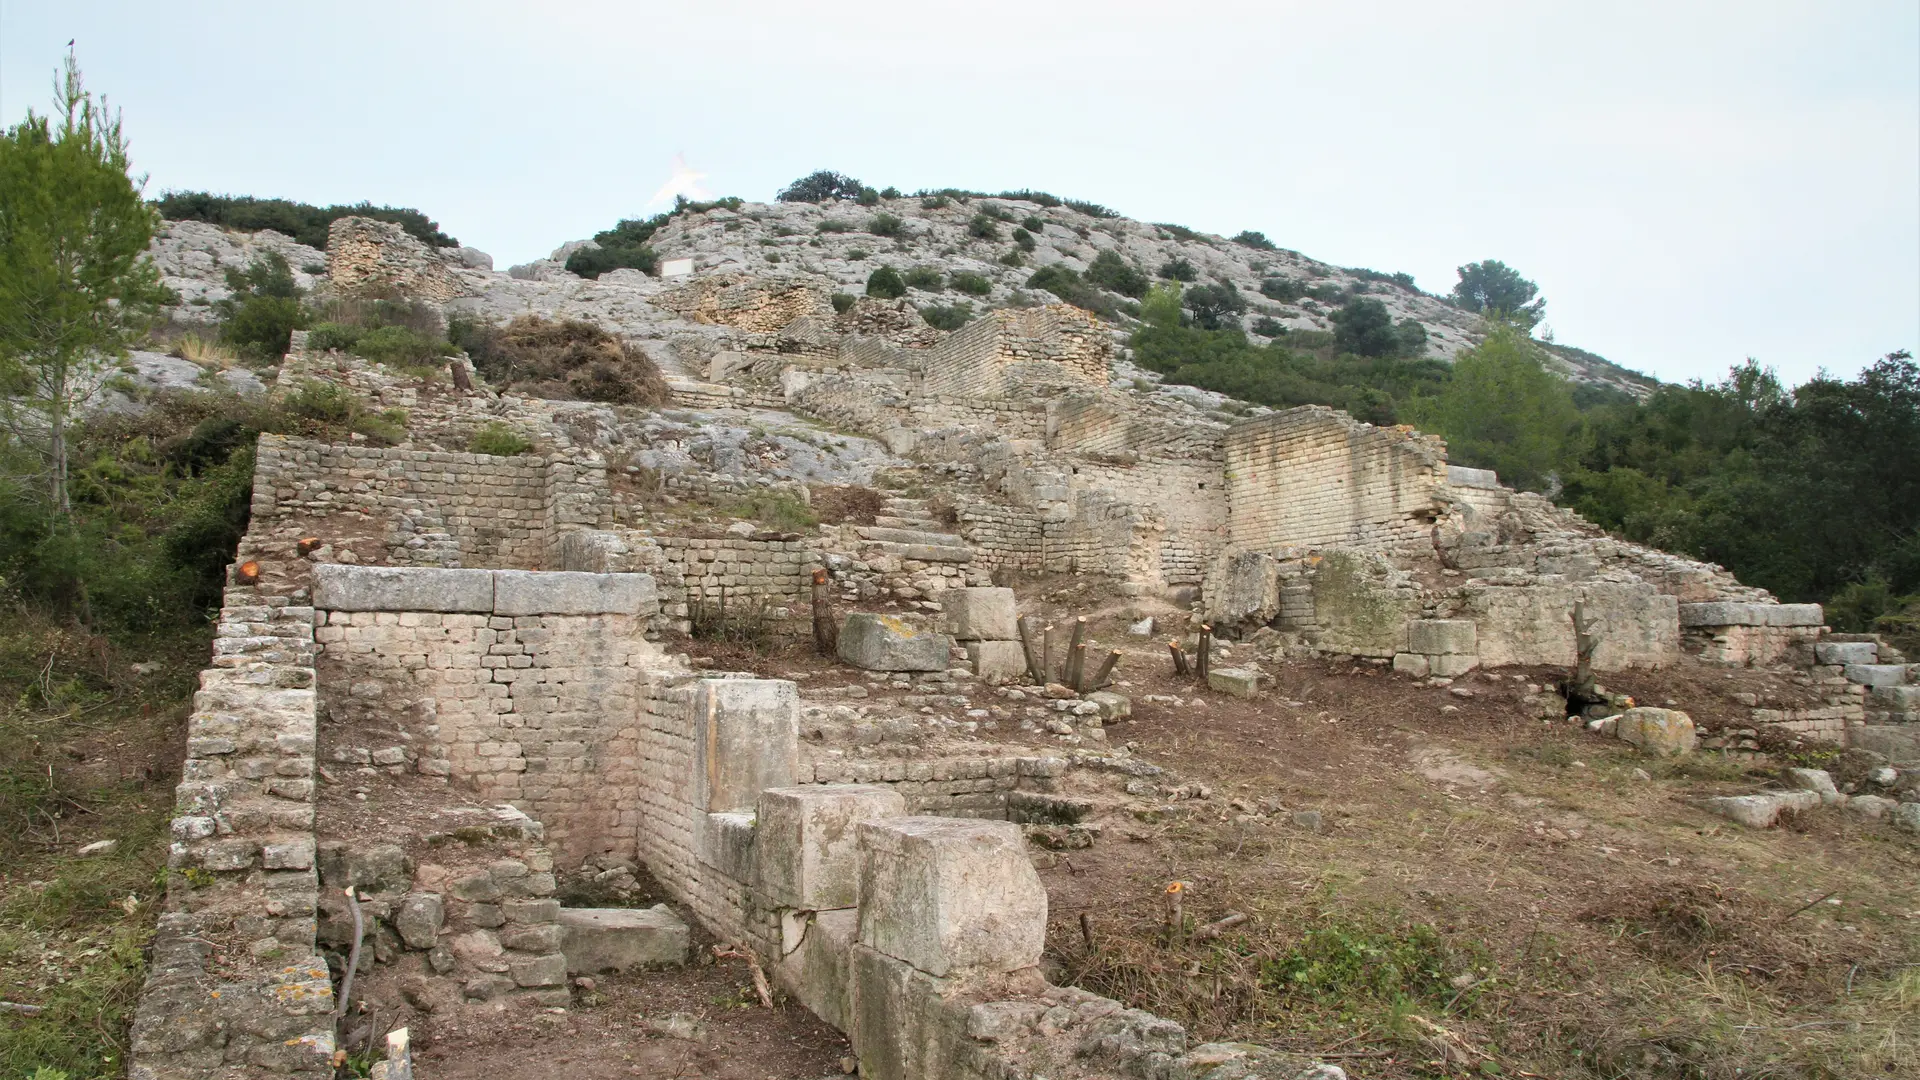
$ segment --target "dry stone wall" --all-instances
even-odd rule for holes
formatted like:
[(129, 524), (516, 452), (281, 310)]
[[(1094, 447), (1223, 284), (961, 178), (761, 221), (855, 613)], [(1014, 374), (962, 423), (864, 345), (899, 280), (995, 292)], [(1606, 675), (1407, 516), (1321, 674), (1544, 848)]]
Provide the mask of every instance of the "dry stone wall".
[(1407, 428), (1382, 429), (1356, 421), (1342, 412), (1318, 406), (1303, 406), (1229, 427), (1225, 440), (1229, 543), (1236, 549), (1263, 550), (1291, 546), (1353, 546), (1381, 549), (1430, 544), (1432, 525), (1445, 511), (1440, 495), (1447, 476), (1444, 443)]
[(334, 290), (343, 295), (416, 298), (444, 304), (466, 291), (450, 266), (434, 249), (406, 233), (399, 225), (360, 217), (345, 217), (334, 220), (329, 229), (327, 252), (329, 280)]

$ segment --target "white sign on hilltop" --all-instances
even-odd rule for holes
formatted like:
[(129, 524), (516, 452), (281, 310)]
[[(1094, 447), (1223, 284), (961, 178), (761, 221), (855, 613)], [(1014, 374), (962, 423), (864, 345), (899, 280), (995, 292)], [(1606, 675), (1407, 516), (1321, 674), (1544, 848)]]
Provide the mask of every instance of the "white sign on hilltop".
[(694, 266), (694, 259), (690, 257), (663, 260), (660, 265), (659, 274), (660, 278), (669, 278), (693, 274)]

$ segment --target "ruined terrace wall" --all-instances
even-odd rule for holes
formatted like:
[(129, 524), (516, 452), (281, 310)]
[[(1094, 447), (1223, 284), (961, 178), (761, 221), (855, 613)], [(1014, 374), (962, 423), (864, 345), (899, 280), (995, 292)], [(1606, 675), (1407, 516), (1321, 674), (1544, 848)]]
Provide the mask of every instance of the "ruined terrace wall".
[(408, 234), (399, 225), (361, 217), (342, 217), (330, 224), (327, 248), (329, 282), (334, 290), (344, 295), (366, 295), (380, 297), (406, 296), (443, 304), (463, 294), (464, 290), (450, 266), (429, 246)]
[(1225, 445), (1230, 545), (1237, 550), (1266, 550), (1292, 546), (1355, 546), (1377, 550), (1430, 544), (1433, 521), (1443, 510), (1440, 500), (1446, 485), (1445, 447), (1441, 440), (1406, 428), (1378, 428), (1326, 407), (1304, 406), (1236, 424), (1226, 430)]

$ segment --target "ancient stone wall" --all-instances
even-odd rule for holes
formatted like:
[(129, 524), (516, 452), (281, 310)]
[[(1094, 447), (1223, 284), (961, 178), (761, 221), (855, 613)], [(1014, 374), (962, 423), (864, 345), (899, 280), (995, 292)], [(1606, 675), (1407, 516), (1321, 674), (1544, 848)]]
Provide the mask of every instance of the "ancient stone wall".
[(1002, 399), (1023, 390), (1064, 390), (1105, 387), (1110, 375), (1112, 342), (1095, 317), (1062, 303), (1035, 308), (997, 310), (959, 329), (927, 351), (921, 391), (928, 396), (973, 399)]
[(1305, 406), (1234, 424), (1226, 431), (1225, 442), (1229, 542), (1234, 549), (1259, 550), (1291, 546), (1354, 546), (1377, 549), (1429, 544), (1433, 522), (1445, 512), (1440, 499), (1446, 476), (1445, 448), (1441, 441), (1406, 428), (1377, 428), (1325, 407)]
[(731, 606), (730, 616), (735, 619), (810, 620), (811, 574), (821, 561), (810, 544), (797, 540), (737, 538), (709, 539), (663, 536), (655, 538), (668, 564), (678, 570), (687, 605), (704, 607), (703, 616), (718, 617), (723, 599)]
[(327, 249), (329, 279), (334, 291), (346, 296), (361, 295), (385, 298), (413, 298), (443, 304), (463, 294), (464, 289), (448, 263), (429, 246), (406, 233), (399, 225), (360, 217), (342, 217), (330, 225)]
[(694, 322), (727, 326), (752, 333), (772, 333), (805, 316), (833, 319), (834, 314), (827, 292), (814, 284), (781, 278), (718, 274), (702, 277), (689, 284), (651, 297), (651, 304), (677, 313)]

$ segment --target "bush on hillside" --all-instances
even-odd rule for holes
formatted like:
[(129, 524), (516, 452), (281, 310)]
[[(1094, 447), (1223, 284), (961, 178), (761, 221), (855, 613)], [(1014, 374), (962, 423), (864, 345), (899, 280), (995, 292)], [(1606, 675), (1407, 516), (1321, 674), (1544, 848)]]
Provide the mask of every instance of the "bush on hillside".
[(908, 287), (933, 292), (941, 292), (946, 288), (945, 277), (937, 267), (923, 265), (910, 268), (902, 277)]
[(654, 361), (636, 346), (588, 322), (573, 320), (553, 320), (533, 315), (520, 315), (503, 327), (479, 321), (455, 320), (451, 329), (455, 343), (467, 351), (477, 371), (499, 389), (513, 389), (538, 397), (635, 405), (661, 405), (671, 401), (671, 392)]
[(1261, 231), (1245, 230), (1232, 237), (1233, 242), (1258, 250), (1269, 251), (1277, 250), (1276, 245), (1265, 236)]
[(857, 201), (866, 187), (859, 180), (830, 170), (819, 170), (791, 183), (777, 194), (777, 200), (783, 202), (825, 203), (835, 201)]
[(901, 235), (904, 230), (904, 220), (896, 215), (882, 212), (874, 215), (869, 219), (866, 231), (876, 236), (889, 237), (895, 237)]
[(923, 319), (930, 325), (940, 330), (949, 331), (957, 330), (971, 320), (973, 312), (971, 302), (960, 301), (952, 304), (933, 304), (921, 306), (918, 310)]
[(1012, 233), (1012, 238), (1017, 247), (1024, 252), (1031, 252), (1037, 247), (1037, 242), (1031, 233), (1023, 227), (1016, 227)]
[(1383, 302), (1370, 298), (1353, 299), (1332, 315), (1336, 344), (1342, 349), (1362, 356), (1379, 357), (1412, 355), (1424, 349), (1427, 336), (1424, 326), (1414, 320), (1403, 320), (1396, 326)]
[(1263, 296), (1277, 301), (1290, 303), (1298, 300), (1306, 295), (1306, 286), (1297, 279), (1280, 276), (1269, 276), (1262, 280), (1259, 290)]
[(857, 301), (857, 297), (847, 293), (835, 293), (830, 296), (830, 302), (837, 314), (843, 314), (852, 308)]
[(1230, 282), (1220, 284), (1196, 286), (1184, 292), (1185, 305), (1192, 312), (1194, 323), (1202, 329), (1215, 330), (1231, 325), (1238, 326), (1238, 317), (1247, 310), (1247, 303)]
[(950, 286), (957, 291), (973, 296), (987, 296), (992, 290), (992, 282), (982, 274), (969, 271), (959, 271), (950, 275), (948, 281)]
[(1090, 264), (1084, 276), (1086, 280), (1098, 286), (1131, 298), (1138, 299), (1145, 296), (1152, 283), (1145, 274), (1124, 261), (1117, 253), (1109, 249), (1101, 251)]
[(907, 286), (898, 271), (888, 266), (882, 266), (871, 273), (866, 284), (866, 295), (877, 299), (895, 299), (906, 295)]
[(824, 219), (816, 225), (816, 232), (823, 234), (842, 234), (858, 231), (858, 227), (853, 221), (842, 219)]
[(1064, 302), (1110, 319), (1120, 315), (1119, 308), (1108, 294), (1086, 282), (1078, 273), (1060, 263), (1042, 268), (1031, 276), (1026, 283), (1029, 288), (1044, 290)]
[(970, 237), (982, 240), (995, 240), (999, 238), (999, 231), (995, 219), (984, 213), (977, 213), (968, 223), (967, 232)]
[(468, 452), (496, 456), (515, 456), (529, 453), (535, 444), (501, 421), (489, 421), (471, 435), (468, 442)]
[(1043, 234), (1045, 226), (1045, 221), (1037, 215), (1029, 214), (1021, 223), (1022, 227), (1034, 234)]
[(1198, 277), (1198, 273), (1191, 263), (1181, 257), (1164, 262), (1158, 271), (1158, 276), (1164, 279), (1188, 283), (1196, 281)]
[(164, 219), (205, 222), (240, 231), (276, 230), (304, 245), (322, 250), (326, 249), (329, 227), (334, 220), (352, 215), (398, 224), (406, 233), (436, 248), (457, 246), (457, 240), (440, 231), (438, 225), (416, 209), (373, 205), (369, 203), (321, 207), (289, 200), (220, 195), (199, 191), (168, 191), (153, 203)]
[(221, 339), (252, 360), (277, 360), (288, 351), (292, 331), (307, 325), (307, 317), (289, 265), (284, 257), (275, 251), (256, 258), (246, 269), (228, 268), (224, 277), (232, 294), (215, 306), (223, 317)]

